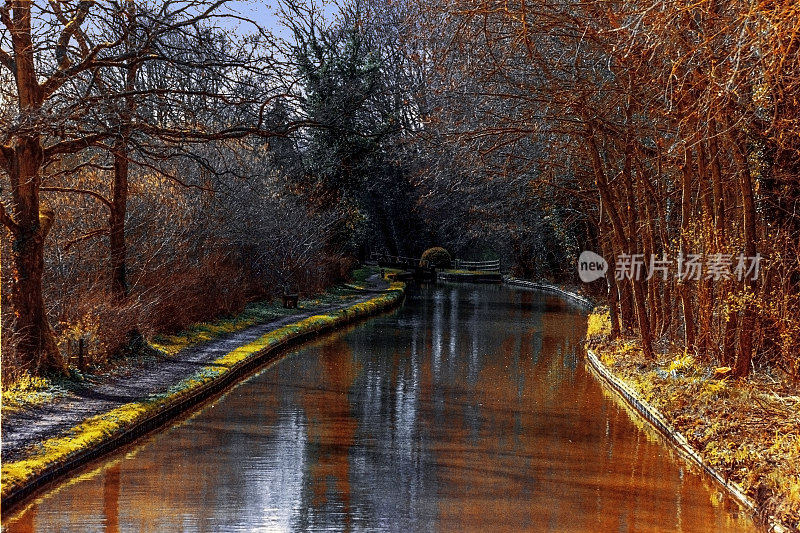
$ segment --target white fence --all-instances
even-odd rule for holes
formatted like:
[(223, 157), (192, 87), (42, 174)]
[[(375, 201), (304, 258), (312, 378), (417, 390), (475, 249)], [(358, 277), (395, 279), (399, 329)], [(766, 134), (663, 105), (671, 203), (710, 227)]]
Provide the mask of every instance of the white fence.
[(500, 260), (482, 261), (466, 261), (457, 259), (453, 261), (453, 268), (459, 270), (477, 271), (500, 272), (501, 268), (500, 264)]

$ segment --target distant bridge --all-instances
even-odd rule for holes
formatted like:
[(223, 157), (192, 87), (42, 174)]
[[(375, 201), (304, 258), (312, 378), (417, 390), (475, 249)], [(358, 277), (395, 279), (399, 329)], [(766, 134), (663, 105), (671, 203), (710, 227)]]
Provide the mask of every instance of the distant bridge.
[(460, 270), (492, 272), (501, 272), (501, 265), (500, 260), (480, 261), (466, 261), (455, 259), (453, 262), (453, 269)]

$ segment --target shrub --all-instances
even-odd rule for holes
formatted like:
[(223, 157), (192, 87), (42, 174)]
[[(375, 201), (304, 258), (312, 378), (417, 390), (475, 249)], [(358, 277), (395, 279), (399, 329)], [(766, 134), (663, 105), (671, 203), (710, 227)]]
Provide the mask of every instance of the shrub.
[(441, 247), (433, 247), (426, 250), (422, 255), (422, 261), (427, 261), (432, 266), (438, 268), (446, 268), (450, 266), (451, 262), (451, 257), (448, 251)]
[(611, 331), (611, 324), (609, 310), (607, 306), (603, 306), (594, 309), (588, 317), (586, 338), (598, 337), (603, 338), (610, 336)]

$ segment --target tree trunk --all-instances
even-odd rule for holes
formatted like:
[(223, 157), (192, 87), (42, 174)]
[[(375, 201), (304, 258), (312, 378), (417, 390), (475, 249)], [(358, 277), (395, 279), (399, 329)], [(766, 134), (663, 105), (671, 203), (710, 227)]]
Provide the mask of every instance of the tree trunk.
[[(605, 173), (593, 130), (587, 122), (587, 146), (594, 172), (597, 186), (609, 217), (619, 250), (630, 253), (631, 243), (626, 234), (622, 219), (615, 205)], [(648, 358), (653, 358), (652, 340), (641, 281), (631, 280), (630, 284), (623, 283), (622, 286), (628, 285), (632, 287), (633, 297), (642, 343), (644, 355)], [(626, 187), (631, 194), (632, 185), (628, 171)], [(626, 163), (627, 171), (631, 170), (629, 159)], [(630, 203), (631, 198), (629, 198), (629, 208), (636, 209)], [(627, 229), (633, 230), (635, 222)]]
[[(44, 157), (40, 134), (23, 132), (15, 136), (6, 156), (11, 185), (12, 205), (11, 219), (4, 222), (12, 234), (11, 258), (12, 268), (11, 299), (15, 315), (14, 328), (16, 339), (16, 354), (22, 367), (35, 374), (66, 372), (66, 365), (59, 352), (47, 318), (42, 289), (44, 269), (44, 241), (53, 221), (53, 211), (40, 212), (41, 169)], [(38, 83), (34, 60), (34, 47), (32, 41), (31, 2), (20, 2), (13, 5), (13, 24), (9, 27), (14, 55), (14, 76), (17, 88), (20, 115), (38, 112), (42, 105), (42, 90)]]
[[(648, 262), (650, 257), (655, 255), (655, 229), (657, 225), (657, 221), (654, 216), (652, 207), (649, 202), (645, 182), (649, 178), (644, 174), (644, 170), (639, 165), (637, 176), (637, 188), (640, 205), (640, 211), (643, 215), (649, 231), (645, 231), (643, 236), (645, 261)], [(659, 305), (658, 288), (659, 281), (655, 275), (646, 282), (647, 297), (650, 303), (650, 320), (651, 330), (654, 335), (659, 331), (661, 320), (661, 306)]]
[(716, 137), (716, 127), (715, 122), (712, 118), (709, 122), (709, 144), (712, 184), (714, 212), (714, 221), (716, 242), (718, 250), (722, 250), (725, 242), (725, 201), (722, 178), (719, 149)]
[(127, 153), (127, 145), (123, 138), (115, 143), (113, 155), (114, 162), (113, 166), (114, 170), (113, 196), (109, 220), (110, 238), (111, 286), (111, 292), (116, 300), (124, 300), (128, 295), (129, 289), (127, 281), (126, 260), (127, 250), (125, 236), (125, 222), (128, 192), (128, 179), (129, 163)]
[[(753, 258), (756, 254), (756, 214), (752, 179), (746, 158), (747, 152), (743, 142), (737, 142), (737, 138), (732, 138), (734, 159), (738, 172), (740, 191), (742, 199), (742, 221), (744, 244), (744, 255)], [(755, 312), (752, 300), (756, 283), (749, 277), (744, 278), (744, 303), (741, 314), (739, 329), (739, 347), (734, 369), (734, 376), (743, 377), (749, 373), (752, 358), (755, 321)], [(730, 137), (735, 137), (735, 133), (730, 133)]]
[[(611, 330), (610, 335), (611, 339), (616, 339), (620, 337), (621, 331), (619, 317), (619, 294), (615, 276), (613, 272), (606, 273), (607, 289), (607, 296), (609, 308), (609, 316), (611, 324)], [(604, 257), (609, 258), (614, 257), (613, 244), (611, 241), (611, 236), (606, 237), (606, 233), (608, 228), (608, 223), (602, 219), (599, 221), (600, 235), (600, 240)]]
[[(643, 250), (638, 237), (639, 233), (639, 216), (637, 208), (637, 192), (632, 175), (633, 169), (633, 141), (629, 133), (625, 135), (625, 152), (622, 176), (626, 195), (628, 214), (627, 218), (628, 224), (628, 254), (638, 254)], [(648, 359), (654, 359), (652, 344), (651, 324), (646, 302), (646, 289), (643, 271), (638, 275), (632, 275), (630, 281), (632, 286), (639, 332), (644, 356)], [(631, 120), (632, 108), (630, 104), (626, 107), (626, 121), (628, 130), (632, 127)]]
[[(688, 253), (688, 235), (691, 212), (691, 155), (687, 147), (684, 163), (681, 174), (682, 177), (681, 182), (682, 189), (681, 204), (681, 223), (680, 252), (685, 261)], [(693, 304), (691, 297), (691, 291), (688, 280), (684, 279), (680, 279), (678, 283), (684, 317), (684, 326), (685, 346), (687, 351), (693, 352), (695, 348), (695, 324)]]
[(42, 150), (38, 136), (26, 136), (17, 139), (10, 162), (10, 174), (12, 185), (14, 227), (12, 231), (11, 261), (12, 269), (11, 298), (15, 315), (14, 332), (17, 340), (16, 352), (20, 365), (33, 374), (62, 373), (66, 371), (66, 365), (58, 350), (55, 339), (47, 318), (43, 296), (42, 285), (44, 269), (44, 242), (53, 221), (53, 212), (45, 209), (40, 213), (39, 191)]
[[(124, 72), (125, 105), (120, 116), (120, 135), (115, 141), (112, 150), (114, 174), (113, 196), (109, 224), (110, 234), (111, 292), (115, 299), (119, 301), (123, 300), (129, 295), (129, 288), (127, 278), (127, 248), (125, 236), (125, 228), (128, 194), (129, 160), (129, 147), (128, 143), (132, 128), (133, 118), (136, 108), (136, 101), (131, 95), (136, 87), (136, 77), (139, 66), (138, 62), (128, 62)], [(136, 7), (132, 1), (128, 0), (129, 31), (134, 35), (133, 18)]]
[[(704, 143), (702, 141), (697, 143), (698, 174), (700, 178), (700, 193), (702, 209), (702, 225), (703, 245), (705, 256), (714, 251), (720, 251), (714, 244), (715, 240), (715, 230), (713, 226), (714, 213), (713, 208), (711, 182), (708, 173), (709, 165)], [(699, 287), (699, 300), (698, 337), (697, 341), (699, 357), (703, 360), (708, 360), (712, 343), (711, 339), (714, 304), (714, 282), (710, 279), (703, 279)]]

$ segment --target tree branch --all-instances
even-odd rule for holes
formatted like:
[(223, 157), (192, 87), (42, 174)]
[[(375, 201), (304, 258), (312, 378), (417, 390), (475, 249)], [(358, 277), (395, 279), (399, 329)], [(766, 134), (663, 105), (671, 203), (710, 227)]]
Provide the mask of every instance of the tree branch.
[(19, 233), (19, 226), (11, 217), (7, 212), (4, 205), (0, 201), (0, 220), (11, 232), (15, 234)]
[(55, 55), (58, 62), (58, 71), (64, 71), (70, 66), (71, 62), (67, 54), (67, 47), (71, 38), (78, 30), (88, 14), (91, 7), (95, 4), (95, 0), (82, 0), (78, 5), (74, 16), (64, 27), (59, 37), (55, 50)]
[(90, 196), (98, 200), (111, 210), (113, 207), (112, 203), (102, 195), (94, 191), (79, 188), (61, 187), (56, 187), (49, 186), (45, 187), (41, 187), (40, 190), (50, 192), (58, 192), (82, 194)]
[[(13, 22), (10, 15), (10, 8), (11, 4), (10, 0), (7, 0), (3, 6), (0, 6), (0, 20), (10, 33), (13, 29)], [(15, 72), (15, 59), (10, 53), (0, 49), (0, 65), (4, 66), (9, 69), (12, 73)]]
[(10, 13), (11, 4), (11, 0), (6, 0), (5, 4), (0, 8), (0, 20), (6, 27), (9, 31), (13, 31), (14, 25)]
[(0, 65), (4, 66), (13, 73), (15, 70), (15, 62), (13, 57), (9, 53), (4, 50), (0, 49)]
[(45, 99), (52, 95), (65, 81), (79, 73), (97, 66), (95, 63), (96, 56), (103, 50), (117, 46), (122, 42), (122, 39), (112, 43), (107, 42), (96, 45), (78, 64), (71, 67), (70, 69), (68, 64), (64, 69), (60, 68), (41, 85), (43, 96)]
[(113, 136), (114, 134), (110, 132), (102, 132), (75, 139), (59, 142), (49, 147), (44, 150), (44, 158), (47, 160), (54, 155), (74, 153), (78, 152), (90, 146), (95, 145), (104, 140)]
[(87, 240), (96, 236), (104, 234), (109, 232), (109, 228), (99, 228), (92, 230), (80, 237), (71, 240), (64, 245), (64, 252), (68, 251), (72, 246), (81, 242)]

